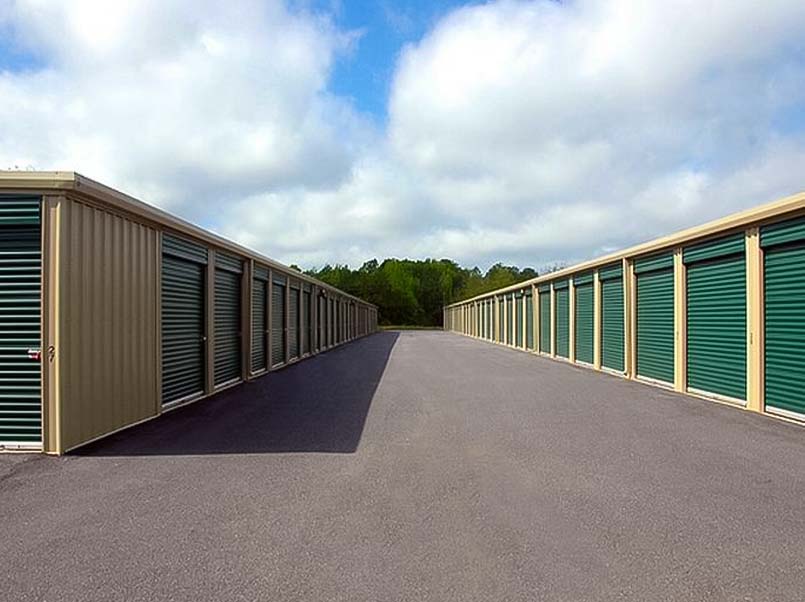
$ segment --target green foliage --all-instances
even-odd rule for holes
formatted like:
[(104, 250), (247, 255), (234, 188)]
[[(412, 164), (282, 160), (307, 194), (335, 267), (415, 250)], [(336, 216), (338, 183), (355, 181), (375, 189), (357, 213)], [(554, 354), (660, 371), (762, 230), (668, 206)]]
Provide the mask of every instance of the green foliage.
[(536, 277), (538, 272), (531, 268), (520, 269), (514, 266), (494, 265), (484, 275), (479, 268), (466, 269), (447, 259), (437, 260), (430, 259), (415, 261), (410, 260), (386, 259), (381, 263), (373, 259), (356, 270), (340, 265), (326, 265), (320, 269), (310, 270), (306, 273), (336, 287), (378, 305), (380, 324), (387, 325), (440, 326), (442, 319), (442, 307), (447, 304)]

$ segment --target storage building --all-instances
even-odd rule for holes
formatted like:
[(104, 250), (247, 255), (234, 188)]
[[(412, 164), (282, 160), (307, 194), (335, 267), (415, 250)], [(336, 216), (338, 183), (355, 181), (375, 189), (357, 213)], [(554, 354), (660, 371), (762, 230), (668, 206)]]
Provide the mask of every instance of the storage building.
[[(752, 410), (805, 422), (805, 192), (518, 284), (445, 307), (444, 328), (456, 332)], [(494, 315), (492, 327), (468, 328), (466, 313), (481, 312), (485, 320)]]
[(375, 331), (377, 324), (376, 307), (169, 214), (77, 174), (58, 172), (0, 172), (0, 450), (30, 449), (59, 454), (194, 401)]

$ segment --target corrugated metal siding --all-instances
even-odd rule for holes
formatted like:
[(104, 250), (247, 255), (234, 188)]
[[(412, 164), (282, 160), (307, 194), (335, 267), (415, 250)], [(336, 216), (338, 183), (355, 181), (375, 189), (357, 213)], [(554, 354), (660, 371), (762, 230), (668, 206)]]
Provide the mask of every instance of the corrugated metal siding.
[(621, 262), (617, 262), (619, 263), (612, 264), (602, 267), (598, 270), (599, 276), (600, 281), (606, 280), (614, 278), (622, 278), (623, 274), (623, 267)]
[(289, 352), (291, 359), (300, 357), (300, 293), (299, 288), (291, 288), (290, 293), (289, 318), (289, 329), (288, 333), (289, 341)]
[[(805, 245), (767, 248), (765, 254), (765, 394), (767, 406), (805, 415)], [(779, 240), (791, 240), (781, 236)]]
[(541, 288), (538, 299), (540, 327), (539, 346), (539, 351), (545, 353), (549, 353), (551, 349), (551, 329), (550, 316), (551, 312), (550, 305), (550, 288), (547, 292), (543, 292)]
[(586, 283), (576, 286), (575, 291), (576, 302), (575, 321), (575, 356), (577, 361), (593, 364), (594, 359), (593, 355), (594, 349), (593, 333), (594, 327), (594, 310), (593, 287), (591, 280)]
[(673, 268), (673, 254), (667, 252), (659, 254), (637, 259), (634, 262), (634, 268), (635, 274), (641, 274), (653, 271)]
[(685, 264), (703, 261), (731, 255), (735, 255), (745, 253), (745, 233), (740, 233), (688, 247), (683, 250), (683, 260)]
[(255, 277), (252, 286), (252, 335), (251, 342), (252, 346), (251, 367), (252, 372), (258, 372), (267, 368), (267, 338), (268, 334), (267, 311), (267, 293), (268, 285), (267, 280)]
[(533, 302), (533, 296), (530, 291), (526, 296), (526, 345), (527, 349), (534, 350), (534, 325)]
[(784, 221), (761, 228), (761, 248), (767, 248), (773, 246), (800, 242), (805, 240), (805, 218)]
[(285, 342), (286, 338), (285, 319), (285, 307), (286, 303), (285, 286), (274, 281), (272, 288), (272, 303), (271, 310), (272, 314), (271, 333), (272, 344), (271, 347), (271, 360), (272, 366), (280, 365), (285, 362)]
[(565, 287), (555, 290), (556, 310), (555, 309), (556, 355), (566, 358), (569, 358), (569, 290)]
[(165, 232), (162, 238), (162, 252), (194, 263), (205, 265), (208, 263), (208, 252), (206, 247), (196, 242)]
[[(746, 268), (745, 255), (741, 245), (740, 254), (692, 263), (687, 268), (687, 375), (689, 387), (742, 400), (746, 400)], [(702, 252), (699, 257), (713, 257)]]
[(637, 375), (671, 383), (674, 378), (674, 286), (673, 269), (664, 269), (642, 273), (637, 276)]
[(603, 366), (620, 372), (624, 372), (624, 296), (623, 281), (621, 277), (605, 279), (601, 283), (601, 333), (602, 339), (601, 362)]
[(0, 444), (38, 444), (42, 443), (41, 362), (28, 356), (28, 350), (41, 350), (41, 199), (33, 197), (0, 197)]
[(179, 257), (163, 254), (162, 269), (161, 315), (162, 319), (162, 403), (166, 404), (185, 398), (202, 394), (204, 390), (205, 374), (204, 365), (205, 345), (204, 341), (205, 325), (205, 266)]
[(61, 448), (67, 449), (157, 414), (160, 394), (158, 387), (159, 371), (158, 306), (157, 302), (160, 277), (158, 252), (159, 236), (154, 229), (114, 214), (68, 199), (59, 209), (59, 247), (58, 337), (61, 349), (56, 349), (61, 415)]

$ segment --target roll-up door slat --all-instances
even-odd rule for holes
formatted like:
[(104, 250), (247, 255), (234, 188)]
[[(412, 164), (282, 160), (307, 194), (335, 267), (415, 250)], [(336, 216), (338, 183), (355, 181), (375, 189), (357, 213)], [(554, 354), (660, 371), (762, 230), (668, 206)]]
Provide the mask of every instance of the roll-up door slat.
[(556, 355), (565, 358), (569, 358), (569, 292), (568, 288), (555, 289), (556, 308), (555, 313), (556, 345)]
[[(774, 247), (765, 250), (765, 399), (768, 407), (805, 415), (805, 245)], [(787, 237), (783, 242), (790, 242)]]
[(577, 361), (593, 364), (594, 359), (593, 355), (594, 347), (593, 337), (594, 319), (593, 287), (592, 283), (586, 283), (575, 287), (576, 306), (575, 311), (575, 356)]
[(673, 269), (664, 268), (659, 270), (641, 273), (637, 277), (637, 375), (669, 383), (673, 383), (674, 375), (674, 288)]
[(539, 343), (539, 351), (545, 353), (550, 353), (551, 347), (551, 323), (550, 319), (551, 311), (551, 301), (550, 288), (545, 293), (541, 291), (538, 299), (539, 311), (540, 330)]
[(621, 372), (624, 372), (624, 304), (623, 281), (621, 277), (601, 281), (601, 333), (602, 339), (601, 362), (604, 367)]
[(41, 400), (41, 362), (29, 357), (28, 350), (41, 350), (41, 262), (40, 199), (36, 197), (0, 197), (0, 444), (36, 444), (42, 441)]
[(272, 289), (272, 322), (271, 326), (272, 334), (271, 356), (272, 365), (275, 366), (285, 362), (285, 340), (286, 336), (285, 323), (285, 307), (286, 303), (285, 286), (274, 282)]
[(688, 387), (742, 400), (746, 400), (746, 275), (745, 254), (736, 255), (693, 263), (687, 266), (687, 369)]
[(293, 288), (290, 291), (289, 320), (289, 330), (288, 334), (289, 340), (289, 351), (291, 358), (298, 358), (300, 354), (300, 331), (299, 326), (300, 314), (299, 310), (300, 298), (300, 290)]
[(532, 350), (534, 349), (534, 326), (533, 303), (533, 297), (531, 293), (526, 296), (526, 348)]
[(215, 288), (214, 319), (215, 329), (214, 346), (215, 350), (214, 365), (214, 382), (216, 386), (241, 378), (241, 275), (228, 269), (215, 268)]
[[(162, 330), (162, 403), (166, 404), (186, 398), (203, 394), (205, 379), (205, 345), (204, 341), (205, 313), (204, 293), (206, 268), (203, 264), (179, 257), (163, 254), (161, 303)], [(183, 257), (199, 257), (198, 254), (186, 253)]]
[(312, 343), (312, 327), (313, 329), (312, 317), (311, 292), (307, 291), (303, 291), (303, 309), (304, 331), (304, 336), (302, 342), (302, 354), (311, 353)]
[(251, 369), (254, 373), (266, 368), (267, 326), (266, 306), (267, 298), (267, 285), (266, 278), (254, 278), (252, 290), (252, 346)]

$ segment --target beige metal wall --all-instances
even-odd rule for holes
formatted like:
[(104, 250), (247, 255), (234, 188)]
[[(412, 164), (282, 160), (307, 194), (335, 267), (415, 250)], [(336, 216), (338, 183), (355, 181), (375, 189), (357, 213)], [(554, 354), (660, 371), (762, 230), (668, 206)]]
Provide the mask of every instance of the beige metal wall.
[(67, 198), (63, 198), (47, 211), (57, 222), (54, 229), (59, 242), (55, 249), (56, 289), (50, 300), (56, 304), (55, 339), (45, 341), (46, 348), (53, 347), (53, 368), (58, 371), (58, 383), (55, 391), (59, 403), (58, 422), (48, 428), (47, 451), (59, 453), (96, 438), (159, 414), (159, 389), (158, 320), (159, 235), (155, 229), (103, 210)]

